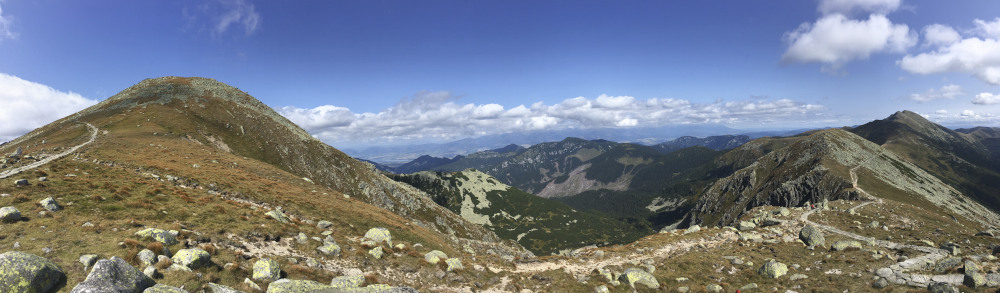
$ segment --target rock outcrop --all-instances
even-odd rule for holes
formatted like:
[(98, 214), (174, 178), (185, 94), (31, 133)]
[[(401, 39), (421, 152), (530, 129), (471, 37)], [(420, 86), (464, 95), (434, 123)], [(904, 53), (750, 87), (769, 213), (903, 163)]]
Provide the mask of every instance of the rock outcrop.
[(141, 292), (146, 289), (155, 285), (155, 281), (137, 269), (128, 264), (125, 260), (117, 257), (113, 257), (109, 259), (99, 260), (83, 282), (76, 285), (71, 292), (76, 293), (133, 292)]
[(60, 281), (66, 277), (61, 268), (51, 261), (45, 258), (24, 252), (14, 251), (0, 254), (0, 292), (50, 292)]

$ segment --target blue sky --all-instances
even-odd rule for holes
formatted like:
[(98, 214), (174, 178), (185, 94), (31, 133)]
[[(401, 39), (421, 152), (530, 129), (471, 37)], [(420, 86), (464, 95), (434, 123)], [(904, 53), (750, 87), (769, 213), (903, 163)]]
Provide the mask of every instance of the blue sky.
[(790, 128), (852, 125), (884, 117), (898, 110), (911, 109), (943, 124), (1000, 126), (1000, 1), (823, 0), (819, 1), (261, 1), (239, 0), (183, 1), (88, 1), (0, 0), (0, 104), (17, 105), (0, 110), (0, 138), (11, 138), (102, 100), (145, 78), (173, 75), (211, 77), (246, 91), (327, 142), (337, 146), (443, 141), (487, 134), (561, 128), (637, 127), (684, 124), (719, 124), (735, 128)]

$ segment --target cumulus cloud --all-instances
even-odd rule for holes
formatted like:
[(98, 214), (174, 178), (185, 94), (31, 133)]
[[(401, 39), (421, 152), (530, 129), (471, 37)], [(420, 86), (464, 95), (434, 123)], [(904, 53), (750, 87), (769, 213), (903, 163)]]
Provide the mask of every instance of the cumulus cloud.
[(934, 24), (924, 27), (925, 45), (934, 46), (938, 46), (951, 44), (960, 40), (962, 38), (957, 31), (950, 26), (939, 24)]
[(923, 102), (940, 99), (953, 99), (959, 95), (963, 94), (961, 87), (953, 84), (948, 84), (939, 89), (928, 89), (925, 93), (911, 94), (909, 98), (913, 100)]
[(0, 6), (0, 42), (4, 39), (12, 39), (17, 37), (17, 34), (11, 30), (11, 23), (12, 21), (10, 16), (8, 15), (5, 16), (3, 13), (2, 6)]
[(992, 21), (975, 20), (976, 28), (971, 32), (976, 35), (959, 40), (954, 38), (952, 43), (945, 43), (935, 50), (914, 55), (907, 55), (897, 62), (900, 67), (909, 72), (919, 74), (932, 74), (950, 72), (960, 72), (967, 73), (991, 85), (1000, 85), (1000, 17)]
[(5, 105), (0, 108), (0, 140), (8, 141), (53, 121), (77, 112), (96, 103), (96, 100), (87, 99), (76, 93), (70, 92), (62, 92), (45, 85), (25, 80), (15, 76), (0, 73), (0, 104)]
[(850, 19), (842, 14), (832, 14), (821, 17), (814, 23), (803, 23), (796, 30), (785, 33), (784, 38), (789, 45), (787, 50), (782, 57), (782, 62), (814, 63), (824, 63), (823, 71), (835, 72), (846, 62), (858, 59), (867, 59), (872, 53), (887, 52), (895, 52), (902, 53), (917, 43), (917, 34), (909, 30), (908, 26), (904, 24), (893, 24), (886, 16), (878, 14), (870, 14), (867, 20), (858, 20)]
[(973, 98), (972, 103), (979, 105), (991, 105), (995, 104), (1000, 103), (1000, 95), (984, 92), (979, 94), (978, 94)]
[(710, 103), (694, 103), (688, 100), (653, 98), (643, 100), (628, 96), (614, 96), (602, 95), (595, 98), (575, 97), (550, 105), (540, 102), (508, 108), (498, 104), (462, 104), (457, 97), (448, 92), (423, 92), (376, 113), (355, 113), (346, 108), (328, 105), (312, 108), (282, 107), (279, 112), (320, 139), (332, 143), (343, 142), (355, 144), (387, 143), (405, 141), (448, 140), (485, 135), (537, 130), (550, 130), (576, 128), (620, 128), (712, 123), (729, 125), (742, 123), (765, 124), (789, 123), (793, 119), (807, 120), (824, 107), (818, 105), (808, 104), (785, 99), (772, 100), (760, 99), (726, 102), (721, 100)]
[(259, 29), (263, 19), (256, 9), (255, 5), (247, 0), (215, 0), (204, 2), (197, 6), (193, 14), (185, 8), (185, 18), (187, 19), (189, 27), (194, 26), (200, 27), (207, 26), (209, 31), (215, 36), (220, 36), (225, 34), (232, 29), (240, 32), (245, 36), (249, 36), (255, 33)]
[(902, 0), (821, 0), (817, 9), (820, 12), (824, 14), (831, 14), (835, 13), (842, 14), (849, 14), (853, 12), (873, 12), (881, 14), (885, 14), (897, 10), (900, 6)]

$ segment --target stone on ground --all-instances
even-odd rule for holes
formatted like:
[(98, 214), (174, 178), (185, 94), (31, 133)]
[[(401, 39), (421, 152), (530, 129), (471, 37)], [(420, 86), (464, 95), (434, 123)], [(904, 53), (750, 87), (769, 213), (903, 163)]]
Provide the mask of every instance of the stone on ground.
[(425, 261), (431, 264), (437, 264), (440, 260), (448, 258), (446, 254), (438, 250), (433, 250), (425, 254)]
[(253, 280), (264, 281), (275, 281), (281, 278), (281, 271), (279, 265), (276, 261), (270, 259), (264, 258), (266, 259), (261, 259), (256, 262), (253, 267), (253, 274), (252, 276)]
[(835, 251), (858, 250), (862, 249), (862, 243), (858, 241), (852, 240), (843, 240), (835, 242), (831, 246), (831, 250)]
[(787, 266), (781, 262), (771, 261), (766, 263), (758, 269), (758, 274), (771, 278), (777, 278), (787, 274), (788, 270)]
[(243, 292), (227, 286), (213, 283), (211, 283), (211, 282), (207, 284), (208, 290), (206, 290), (207, 292), (216, 293), (243, 293)]
[(643, 285), (649, 288), (655, 289), (659, 289), (659, 284), (655, 277), (649, 273), (644, 270), (637, 268), (628, 268), (623, 274), (619, 276), (619, 280), (623, 282), (628, 282), (634, 289), (636, 283)]
[(458, 270), (464, 270), (464, 267), (460, 259), (456, 258), (449, 258), (445, 261), (447, 265), (447, 271), (450, 272)]
[(42, 207), (48, 211), (53, 212), (57, 211), (61, 209), (61, 206), (56, 202), (54, 198), (50, 196), (40, 201), (39, 203)]
[(12, 251), (0, 255), (0, 292), (48, 292), (54, 288), (60, 280), (65, 278), (65, 274), (59, 266), (45, 258), (24, 252)]
[(952, 285), (947, 283), (939, 282), (934, 283), (930, 283), (927, 289), (932, 293), (959, 293), (959, 290)]
[(99, 260), (83, 282), (79, 283), (72, 289), (71, 293), (123, 292), (141, 292), (147, 288), (154, 286), (157, 283), (151, 278), (129, 264), (124, 259), (114, 256), (109, 259)]
[(134, 234), (142, 239), (151, 239), (162, 243), (168, 246), (173, 245), (179, 243), (176, 238), (176, 234), (169, 231), (164, 230), (155, 228), (148, 228), (137, 232)]
[(204, 250), (199, 248), (191, 248), (189, 249), (183, 249), (178, 251), (171, 259), (174, 264), (180, 265), (192, 269), (200, 268), (201, 267), (211, 265), (210, 254)]
[(355, 288), (362, 287), (366, 281), (363, 275), (349, 275), (345, 276), (336, 277), (332, 279), (330, 285), (334, 288)]
[(807, 246), (811, 248), (817, 246), (821, 247), (825, 246), (825, 238), (821, 230), (811, 225), (806, 224), (800, 231), (799, 237)]
[(17, 208), (10, 206), (0, 208), (0, 222), (9, 223), (15, 222), (21, 220), (21, 213)]
[(175, 287), (162, 284), (156, 284), (156, 285), (148, 288), (143, 291), (143, 293), (188, 293), (188, 291), (180, 288)]
[(156, 261), (156, 254), (152, 251), (148, 249), (144, 249), (138, 253), (137, 256), (138, 260), (145, 266), (149, 266), (155, 263)]
[(737, 227), (739, 231), (748, 231), (756, 228), (756, 226), (754, 223), (746, 221), (740, 221)]
[(264, 214), (280, 222), (285, 224), (290, 223), (290, 221), (288, 217), (284, 213), (280, 207), (279, 207), (275, 209)]
[(317, 227), (321, 229), (326, 229), (332, 226), (333, 224), (332, 222), (324, 220), (322, 220), (317, 223)]
[(391, 247), (392, 245), (391, 235), (389, 230), (385, 228), (379, 227), (375, 227), (377, 228), (372, 228), (365, 233), (364, 238), (374, 241), (376, 244), (384, 242)]
[(316, 249), (321, 253), (321, 254), (329, 256), (339, 256), (341, 252), (341, 248), (336, 243), (332, 242), (328, 242), (324, 241), (323, 245), (322, 245)]

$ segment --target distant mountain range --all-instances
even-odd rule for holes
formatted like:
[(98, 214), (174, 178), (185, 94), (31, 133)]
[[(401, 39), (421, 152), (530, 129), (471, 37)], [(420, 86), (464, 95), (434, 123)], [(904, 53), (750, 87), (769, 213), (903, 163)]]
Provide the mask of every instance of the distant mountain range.
[(351, 156), (391, 166), (397, 166), (425, 155), (447, 158), (500, 148), (513, 144), (525, 147), (541, 143), (559, 141), (568, 137), (573, 137), (589, 140), (601, 139), (618, 142), (626, 142), (647, 145), (652, 145), (673, 140), (684, 136), (701, 137), (728, 135), (745, 135), (751, 138), (770, 136), (784, 136), (797, 134), (809, 129), (802, 129), (771, 131), (756, 131), (748, 132), (717, 125), (687, 125), (683, 126), (628, 128), (547, 130), (491, 135), (474, 138), (468, 138), (446, 143), (373, 147), (367, 148), (344, 148), (343, 151)]

